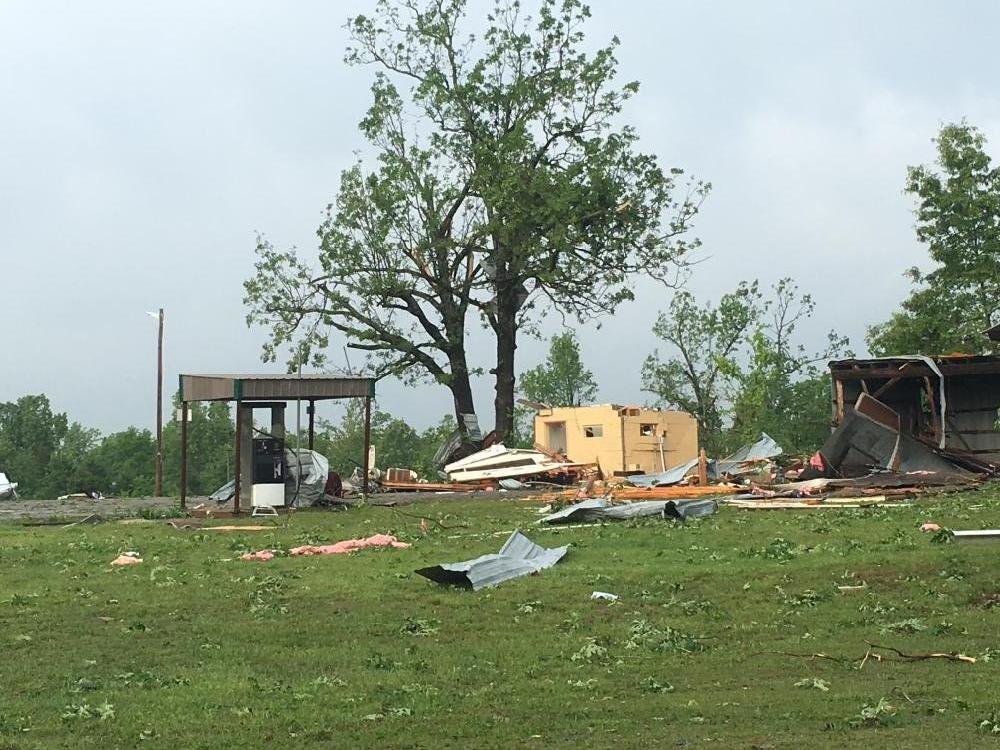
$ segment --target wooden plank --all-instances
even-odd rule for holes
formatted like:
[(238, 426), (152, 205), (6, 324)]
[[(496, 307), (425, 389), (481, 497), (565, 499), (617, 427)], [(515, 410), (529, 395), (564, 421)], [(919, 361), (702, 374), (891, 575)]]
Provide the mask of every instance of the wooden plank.
[(743, 493), (747, 488), (724, 486), (706, 485), (700, 486), (677, 486), (642, 488), (620, 488), (612, 490), (611, 495), (616, 499), (642, 500), (661, 499), (694, 499), (700, 497)]

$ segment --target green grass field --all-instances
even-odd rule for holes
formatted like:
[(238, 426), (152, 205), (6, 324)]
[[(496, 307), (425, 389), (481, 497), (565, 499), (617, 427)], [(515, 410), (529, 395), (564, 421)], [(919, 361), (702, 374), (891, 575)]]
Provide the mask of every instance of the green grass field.
[[(45, 528), (0, 527), (0, 748), (83, 748), (382, 747), (386, 748), (719, 747), (732, 748), (965, 747), (992, 742), (1000, 728), (1000, 588), (997, 543), (939, 544), (916, 528), (927, 519), (954, 528), (1000, 527), (1000, 492), (991, 490), (926, 500), (915, 508), (749, 512), (724, 509), (710, 519), (681, 526), (658, 520), (552, 531), (535, 529), (537, 503), (445, 501), (401, 508), (370, 507), (342, 513), (300, 512), (272, 533), (180, 531), (158, 523)], [(515, 526), (544, 546), (571, 545), (570, 553), (552, 570), (476, 593), (442, 587), (411, 573), (417, 567), (495, 552)], [(409, 550), (367, 550), (348, 556), (246, 562), (236, 559), (242, 551), (336, 540), (388, 531), (415, 545)], [(895, 647), (906, 653), (963, 652), (978, 662), (863, 660), (868, 642)], [(107, 563), (123, 550), (138, 550), (145, 563), (114, 570)], [(589, 599), (595, 589), (620, 595), (614, 604)], [(434, 519), (424, 536), (416, 515)], [(846, 661), (809, 658), (818, 651)]]

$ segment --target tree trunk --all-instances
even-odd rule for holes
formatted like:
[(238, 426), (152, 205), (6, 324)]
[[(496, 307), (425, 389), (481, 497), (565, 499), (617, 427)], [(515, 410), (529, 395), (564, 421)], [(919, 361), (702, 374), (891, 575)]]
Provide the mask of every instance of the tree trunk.
[(515, 364), (517, 321), (516, 295), (508, 285), (505, 289), (498, 288), (497, 301), (497, 362), (495, 371), (495, 406), (496, 424), (495, 428), (498, 440), (504, 442), (511, 438), (515, 427), (514, 413)]
[(453, 398), (456, 419), (458, 428), (462, 434), (464, 443), (473, 442), (478, 449), (480, 445), (479, 441), (472, 441), (462, 415), (476, 414), (470, 378), (464, 352), (460, 353), (450, 356), (450, 367), (451, 371), (449, 385)]

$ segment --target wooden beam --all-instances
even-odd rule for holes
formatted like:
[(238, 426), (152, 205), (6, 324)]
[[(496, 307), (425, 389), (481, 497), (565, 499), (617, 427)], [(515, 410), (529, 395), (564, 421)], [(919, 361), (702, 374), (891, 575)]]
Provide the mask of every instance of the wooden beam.
[(181, 433), (180, 438), (181, 442), (180, 471), (180, 506), (181, 510), (186, 509), (187, 483), (188, 432), (188, 403), (182, 400), (181, 407)]

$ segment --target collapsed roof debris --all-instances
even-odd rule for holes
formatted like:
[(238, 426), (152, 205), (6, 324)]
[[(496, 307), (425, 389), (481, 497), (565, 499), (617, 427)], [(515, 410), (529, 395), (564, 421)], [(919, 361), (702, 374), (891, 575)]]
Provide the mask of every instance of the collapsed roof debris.
[(860, 393), (852, 410), (846, 413), (838, 428), (833, 432), (819, 452), (825, 470), (841, 476), (857, 476), (868, 474), (873, 468), (905, 473), (920, 471), (963, 478), (971, 477), (971, 473), (938, 453), (915, 438), (903, 433), (900, 415), (890, 407), (865, 393)]
[(508, 449), (502, 444), (496, 444), (445, 466), (445, 470), (453, 482), (461, 482), (530, 476), (575, 467), (571, 463), (558, 461), (546, 454), (536, 450)]
[(508, 580), (539, 572), (553, 566), (563, 558), (568, 550), (567, 546), (555, 548), (544, 548), (534, 543), (519, 531), (515, 530), (496, 554), (488, 554), (467, 561), (437, 565), (416, 570), (416, 573), (438, 583), (459, 586), (476, 590), (497, 585)]

